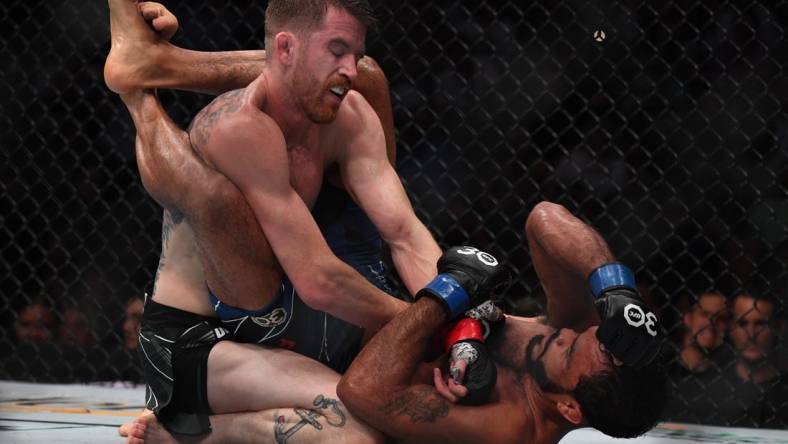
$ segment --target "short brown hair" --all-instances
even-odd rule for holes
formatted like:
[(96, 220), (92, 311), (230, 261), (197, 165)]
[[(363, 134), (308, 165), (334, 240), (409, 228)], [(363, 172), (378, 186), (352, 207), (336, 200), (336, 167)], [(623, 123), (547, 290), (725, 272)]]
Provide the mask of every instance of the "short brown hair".
[(266, 43), (286, 27), (298, 31), (315, 28), (321, 24), (330, 6), (346, 11), (369, 29), (377, 23), (368, 0), (270, 0), (265, 12), (265, 35)]

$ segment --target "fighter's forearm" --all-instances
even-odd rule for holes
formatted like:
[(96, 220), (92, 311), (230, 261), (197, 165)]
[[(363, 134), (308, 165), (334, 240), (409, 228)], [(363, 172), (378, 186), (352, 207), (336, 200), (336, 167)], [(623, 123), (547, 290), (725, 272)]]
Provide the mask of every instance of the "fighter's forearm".
[(533, 209), (526, 222), (526, 232), (535, 267), (547, 296), (548, 320), (556, 326), (581, 328), (594, 321), (595, 312), (592, 308), (592, 302), (587, 284), (588, 275), (597, 267), (615, 259), (604, 239), (592, 228), (573, 215), (562, 206), (547, 202), (542, 202)]
[(443, 307), (431, 298), (422, 298), (390, 322), (373, 337), (356, 358), (338, 385), (337, 393), (350, 410), (374, 426), (378, 419), (385, 422), (386, 414), (383, 410), (385, 405), (393, 400), (398, 393), (408, 389), (412, 378), (434, 333), (446, 320), (447, 314)]
[(408, 307), (408, 303), (391, 296), (380, 290), (365, 279), (355, 270), (337, 259), (334, 266), (326, 265), (320, 266), (320, 272), (324, 277), (320, 279), (314, 279), (311, 284), (317, 298), (306, 298), (306, 302), (311, 305), (312, 300), (317, 302), (313, 308), (318, 308), (338, 318), (363, 327), (373, 333), (377, 331), (402, 311)]
[(441, 254), (441, 250), (425, 226), (420, 222), (416, 221), (403, 239), (389, 243), (392, 260), (401, 279), (411, 295), (415, 295), (416, 292), (428, 284), (437, 274), (436, 264)]

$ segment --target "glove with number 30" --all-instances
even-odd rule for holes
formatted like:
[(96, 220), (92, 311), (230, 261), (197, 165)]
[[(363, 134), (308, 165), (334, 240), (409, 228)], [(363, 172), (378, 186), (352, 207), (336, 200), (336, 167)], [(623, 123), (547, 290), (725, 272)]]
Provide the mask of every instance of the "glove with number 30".
[(609, 263), (599, 267), (592, 272), (589, 278), (591, 290), (596, 299), (595, 303), (601, 319), (596, 335), (598, 339), (614, 357), (631, 367), (641, 367), (648, 364), (658, 355), (662, 339), (662, 335), (656, 315), (647, 307), (637, 291), (632, 270), (619, 263)]
[(437, 264), (439, 274), (424, 288), (417, 293), (416, 297), (429, 296), (441, 302), (449, 314), (449, 319), (454, 319), (462, 315), (470, 308), (478, 305), (486, 299), (490, 299), (494, 289), (506, 281), (506, 274), (495, 257), (474, 247), (463, 246), (450, 248), (444, 252)]

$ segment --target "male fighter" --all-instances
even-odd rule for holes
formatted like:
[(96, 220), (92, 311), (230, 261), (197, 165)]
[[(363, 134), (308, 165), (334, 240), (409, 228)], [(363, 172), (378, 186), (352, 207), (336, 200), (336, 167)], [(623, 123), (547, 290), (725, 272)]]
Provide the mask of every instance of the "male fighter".
[[(590, 425), (613, 437), (634, 437), (646, 432), (657, 423), (666, 398), (665, 375), (657, 356), (660, 334), (657, 320), (638, 296), (632, 272), (617, 262), (599, 234), (559, 205), (540, 202), (529, 215), (525, 228), (534, 264), (547, 297), (547, 318), (506, 317), (505, 323), (486, 341), (499, 370), (497, 384), (491, 402), (481, 406), (463, 406), (450, 403), (431, 385), (412, 381), (432, 336), (441, 325), (461, 312), (468, 296), (453, 286), (430, 286), (419, 293), (420, 298), (377, 333), (356, 358), (338, 385), (337, 393), (350, 411), (363, 421), (399, 440), (414, 442), (556, 443), (572, 429)], [(438, 264), (439, 280), (459, 281), (455, 265), (463, 249), (446, 252)]]
[[(359, 1), (307, 2), (271, 1), (267, 13), (268, 60), (262, 73), (248, 88), (222, 95), (196, 118), (187, 136), (170, 121), (151, 92), (128, 87), (129, 77), (117, 80), (141, 46), (156, 47), (163, 44), (141, 20), (136, 1), (110, 0), (113, 46), (104, 72), (109, 86), (120, 93), (137, 127), (137, 161), (146, 190), (166, 209), (163, 234), (163, 254), (153, 299), (146, 306), (140, 337), (150, 407), (172, 432), (198, 434), (208, 430), (207, 414), (292, 406), (340, 416), (344, 435), (353, 436), (347, 428), (355, 425), (359, 438), (376, 435), (347, 415), (333, 394), (338, 375), (318, 363), (282, 350), (271, 350), (220, 340), (232, 335), (234, 339), (282, 345), (319, 360), (341, 372), (360, 345), (360, 333), (332, 325), (321, 309), (373, 331), (402, 308), (403, 303), (384, 294), (331, 254), (307, 208), (314, 203), (325, 171), (345, 185), (390, 245), (394, 262), (407, 287), (413, 292), (430, 280), (439, 251), (425, 227), (418, 221), (389, 162), (383, 130), (373, 110), (360, 95), (349, 90), (362, 49), (369, 5)], [(207, 167), (190, 151), (189, 138), (204, 159), (229, 175), (246, 195), (247, 201), (225, 177)], [(279, 415), (274, 428), (283, 435), (287, 419)], [(191, 230), (169, 231), (185, 220)], [(214, 310), (225, 319), (221, 325), (212, 318)], [(293, 284), (283, 280), (280, 264)]]

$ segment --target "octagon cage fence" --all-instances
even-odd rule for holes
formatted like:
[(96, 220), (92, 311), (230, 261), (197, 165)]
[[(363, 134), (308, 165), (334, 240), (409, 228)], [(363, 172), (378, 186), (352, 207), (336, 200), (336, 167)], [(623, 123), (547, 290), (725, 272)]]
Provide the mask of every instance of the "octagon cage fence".
[[(672, 403), (664, 419), (786, 429), (785, 397), (768, 397), (786, 384), (785, 325), (788, 198), (788, 3), (784, 1), (677, 1), (485, 0), (477, 2), (403, 0), (373, 4), (379, 23), (369, 34), (365, 51), (379, 62), (389, 79), (398, 139), (397, 169), (418, 215), (443, 247), (460, 244), (476, 245), (501, 257), (516, 278), (504, 305), (509, 313), (532, 315), (544, 305), (544, 297), (526, 245), (523, 227), (528, 212), (542, 199), (560, 203), (601, 232), (619, 259), (635, 270), (641, 292), (660, 318), (667, 340), (663, 355), (670, 368)], [(151, 291), (160, 249), (162, 211), (140, 185), (134, 154), (134, 127), (120, 99), (103, 85), (102, 68), (109, 46), (108, 8), (105, 1), (6, 1), (0, 4), (3, 67), (0, 72), (1, 210), (0, 238), (2, 281), (0, 348), (0, 379), (58, 383), (140, 381), (138, 357), (124, 341), (124, 331), (136, 315), (125, 315), (132, 301)], [(165, 1), (182, 25), (172, 41), (179, 46), (204, 51), (261, 48), (264, 1), (196, 2)], [(737, 368), (741, 352), (734, 339), (751, 314), (764, 315), (750, 341), (767, 336), (766, 350), (753, 371), (776, 368), (765, 381), (735, 383), (726, 377)], [(160, 91), (160, 97), (172, 118), (183, 127), (212, 97), (186, 92)], [(680, 353), (708, 334), (719, 338), (718, 344), (696, 348), (714, 363), (705, 375), (688, 372), (680, 364)], [(704, 293), (722, 294), (732, 309), (711, 312), (695, 304)], [(737, 313), (731, 301), (743, 293), (771, 301)], [(753, 393), (753, 407), (725, 410)], [(707, 318), (704, 328), (691, 330), (694, 315)]]

